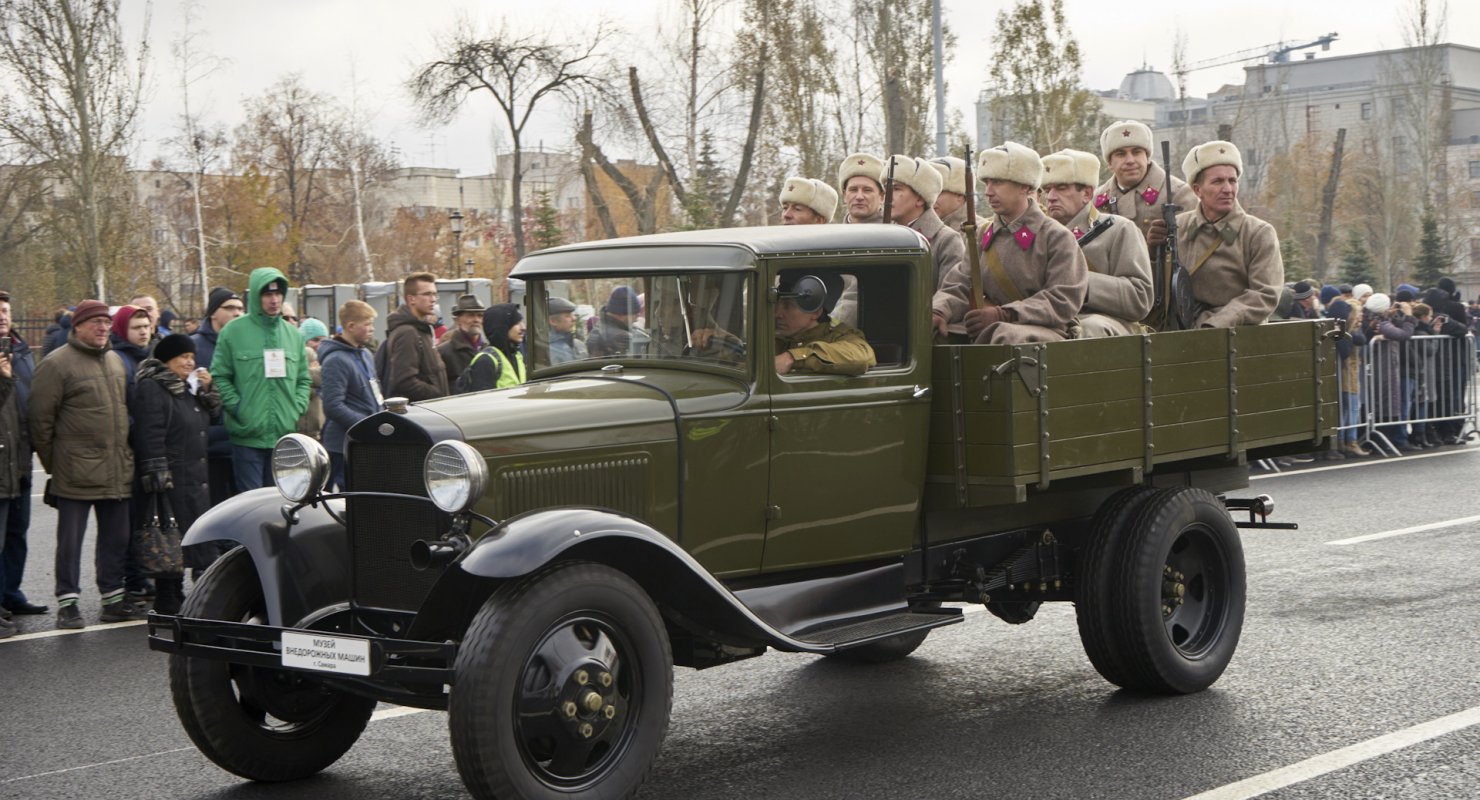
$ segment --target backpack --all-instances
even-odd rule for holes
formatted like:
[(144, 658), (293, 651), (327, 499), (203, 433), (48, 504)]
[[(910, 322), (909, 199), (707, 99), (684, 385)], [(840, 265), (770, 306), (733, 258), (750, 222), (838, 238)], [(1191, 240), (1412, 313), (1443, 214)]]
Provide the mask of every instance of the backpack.
[(389, 374), (390, 370), (389, 357), (389, 337), (387, 336), (386, 341), (382, 341), (375, 351), (374, 356), (374, 369), (376, 377), (380, 385), (386, 392), (390, 392)]
[[(502, 369), (502, 359), (493, 354), (493, 346), (485, 346), (478, 351), (470, 361), (468, 366), (456, 380), (452, 388), (452, 394), (461, 394), (479, 390), (483, 388), (492, 388), (496, 386)], [(483, 356), (493, 363), (493, 376), (492, 383), (486, 387), (479, 387), (474, 385), (473, 368)]]

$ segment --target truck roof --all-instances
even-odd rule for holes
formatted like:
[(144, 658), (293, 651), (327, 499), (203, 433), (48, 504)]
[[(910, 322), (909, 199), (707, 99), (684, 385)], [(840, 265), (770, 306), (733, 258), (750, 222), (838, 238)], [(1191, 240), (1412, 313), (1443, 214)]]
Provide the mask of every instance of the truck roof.
[[(867, 224), (852, 225), (829, 224), (821, 225), (770, 226), (684, 231), (578, 243), (540, 251), (521, 260), (511, 274), (518, 277), (558, 272), (620, 272), (640, 268), (690, 268), (729, 269), (744, 268), (756, 257), (827, 252), (928, 252), (928, 241), (913, 229), (899, 225)], [(613, 256), (596, 261), (589, 258), (590, 250), (607, 252), (643, 248), (648, 252), (639, 262)], [(656, 258), (651, 257), (654, 248), (669, 251)]]

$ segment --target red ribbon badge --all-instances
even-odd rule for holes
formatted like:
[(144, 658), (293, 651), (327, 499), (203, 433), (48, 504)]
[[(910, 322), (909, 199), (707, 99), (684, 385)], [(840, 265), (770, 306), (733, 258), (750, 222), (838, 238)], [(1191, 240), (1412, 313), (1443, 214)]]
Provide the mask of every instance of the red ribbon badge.
[(1075, 236), (1076, 240), (1081, 239), (1084, 235), (1084, 231), (1077, 226), (1072, 229), (1073, 236)]
[(1147, 205), (1154, 205), (1159, 197), (1159, 191), (1154, 187), (1148, 187), (1141, 195), (1142, 198)]
[(1095, 208), (1104, 208), (1107, 204), (1109, 200), (1108, 195), (1104, 193), (1102, 193), (1095, 196), (1094, 201)]
[(1030, 249), (1036, 237), (1031, 230), (1024, 226), (1018, 230), (1014, 237), (1022, 250), (1026, 251)]

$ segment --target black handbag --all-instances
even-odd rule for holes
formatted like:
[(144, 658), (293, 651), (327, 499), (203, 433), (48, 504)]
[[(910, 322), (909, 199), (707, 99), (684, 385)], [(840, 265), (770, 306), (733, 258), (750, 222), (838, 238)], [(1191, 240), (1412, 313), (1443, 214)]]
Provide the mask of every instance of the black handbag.
[(146, 577), (157, 578), (180, 577), (185, 567), (181, 545), (181, 534), (167, 497), (161, 493), (149, 493), (149, 508), (142, 527), (134, 533), (130, 543), (133, 558)]

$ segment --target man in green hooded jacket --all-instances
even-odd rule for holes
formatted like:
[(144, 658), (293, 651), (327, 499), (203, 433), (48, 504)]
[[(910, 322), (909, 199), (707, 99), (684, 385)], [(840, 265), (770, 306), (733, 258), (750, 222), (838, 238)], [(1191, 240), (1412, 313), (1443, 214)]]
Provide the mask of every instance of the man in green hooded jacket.
[(222, 399), (226, 430), (232, 444), (232, 459), (237, 492), (272, 485), (271, 452), (279, 437), (295, 431), (298, 420), (309, 406), (311, 377), (306, 361), (303, 337), (297, 328), (283, 320), (282, 312), (288, 281), (281, 271), (267, 266), (252, 271), (245, 299), (247, 313), (227, 324), (219, 333), (211, 370)]

